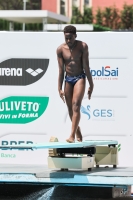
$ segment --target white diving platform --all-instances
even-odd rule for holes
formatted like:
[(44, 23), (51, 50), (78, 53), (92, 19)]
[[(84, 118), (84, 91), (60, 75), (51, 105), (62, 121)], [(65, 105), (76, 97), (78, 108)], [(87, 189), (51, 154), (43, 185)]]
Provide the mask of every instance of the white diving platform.
[[(117, 148), (118, 142), (113, 140), (104, 140), (87, 141), (71, 143), (63, 142), (59, 142), (56, 140), (52, 142), (43, 143), (39, 144), (15, 145), (10, 145), (0, 146), (0, 151), (7, 150), (30, 149), (34, 151), (41, 149), (48, 149), (49, 153), (48, 158), (48, 166), (39, 166), (39, 164), (35, 165), (10, 165), (2, 164), (0, 167), (0, 183), (16, 183), (33, 184), (56, 185), (79, 186), (104, 187), (110, 187), (112, 190), (113, 197), (123, 197), (130, 196), (131, 192), (131, 185), (133, 185), (133, 168), (125, 167), (117, 167), (118, 163), (118, 153)], [(70, 154), (77, 153), (82, 155), (74, 157)]]
[[(93, 168), (91, 172), (79, 170), (60, 171), (58, 170), (49, 170), (48, 168), (40, 166), (37, 167), (32, 165), (27, 167), (16, 165), (18, 166), (11, 166), (2, 165), (4, 166), (0, 166), (0, 183), (21, 184), (29, 184), (50, 185), (71, 186), (80, 186), (97, 187), (101, 187), (101, 190), (108, 187), (112, 190), (113, 196), (114, 197), (122, 196), (122, 197), (131, 196), (131, 185), (133, 185), (133, 168), (124, 167), (115, 169), (111, 167), (109, 168), (103, 168), (105, 167), (97, 168)], [(114, 190), (117, 191), (117, 196), (113, 192)]]

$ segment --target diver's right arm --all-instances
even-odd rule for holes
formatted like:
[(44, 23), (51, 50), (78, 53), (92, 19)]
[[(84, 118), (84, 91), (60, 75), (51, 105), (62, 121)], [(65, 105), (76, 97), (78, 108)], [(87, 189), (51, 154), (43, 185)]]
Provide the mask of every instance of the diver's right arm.
[(61, 47), (62, 46), (58, 47), (56, 52), (57, 54), (58, 65), (59, 69), (58, 82), (58, 88), (59, 94), (62, 99), (64, 102), (65, 103), (64, 93), (62, 89), (62, 86), (64, 78), (64, 63), (62, 55), (62, 51)]

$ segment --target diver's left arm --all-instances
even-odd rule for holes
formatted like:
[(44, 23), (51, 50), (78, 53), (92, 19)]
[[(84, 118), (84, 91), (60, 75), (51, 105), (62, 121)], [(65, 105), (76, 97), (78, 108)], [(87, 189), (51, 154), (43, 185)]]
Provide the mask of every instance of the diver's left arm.
[(91, 95), (93, 91), (94, 86), (92, 76), (90, 71), (89, 62), (89, 56), (88, 45), (85, 43), (81, 44), (83, 45), (83, 56), (82, 54), (83, 58), (83, 67), (85, 71), (85, 73), (86, 75), (90, 86), (88, 90), (88, 97), (90, 100), (91, 96)]

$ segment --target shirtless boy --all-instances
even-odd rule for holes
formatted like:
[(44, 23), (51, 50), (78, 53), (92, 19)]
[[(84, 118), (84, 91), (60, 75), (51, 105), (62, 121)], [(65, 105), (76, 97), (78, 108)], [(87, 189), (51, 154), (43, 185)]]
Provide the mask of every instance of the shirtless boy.
[[(88, 54), (88, 48), (87, 44), (81, 41), (77, 40), (76, 39), (77, 35), (76, 34), (76, 29), (73, 25), (69, 25), (64, 28), (64, 31), (65, 43), (61, 44), (57, 49), (57, 56), (59, 68), (58, 84), (58, 88), (59, 94), (63, 101), (66, 102), (68, 109), (69, 115), (72, 122), (72, 124), (71, 133), (69, 137), (66, 141), (71, 143), (76, 141), (75, 140), (75, 136), (76, 134), (77, 141), (82, 142), (82, 136), (81, 131), (79, 126), (80, 116), (80, 109), (82, 100), (84, 95), (86, 82), (86, 76), (89, 83), (88, 95), (88, 99), (91, 99), (91, 95), (93, 90), (93, 82), (92, 77), (90, 72)], [(62, 90), (62, 86), (64, 79), (64, 75), (65, 77), (65, 84), (64, 91)]]

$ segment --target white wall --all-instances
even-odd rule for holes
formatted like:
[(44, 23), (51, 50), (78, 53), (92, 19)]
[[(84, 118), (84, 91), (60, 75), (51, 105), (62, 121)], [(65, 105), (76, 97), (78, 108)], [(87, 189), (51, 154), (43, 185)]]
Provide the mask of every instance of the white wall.
[[(132, 105), (133, 99), (133, 92), (132, 88), (133, 82), (133, 67), (132, 69), (133, 58), (132, 54), (133, 50), (133, 38), (132, 33), (116, 33), (108, 32), (104, 33), (78, 33), (77, 39), (86, 42), (89, 47), (89, 53), (90, 67), (92, 71), (94, 82), (94, 90), (91, 101), (87, 99), (87, 90), (89, 86), (88, 82), (82, 105), (88, 114), (81, 112), (81, 120), (80, 124), (84, 140), (89, 139), (104, 140), (108, 139), (113, 140), (118, 140), (118, 143), (121, 144), (121, 150), (119, 153), (119, 164), (123, 166), (132, 166), (132, 159), (127, 159), (127, 155), (131, 158), (133, 147), (133, 127), (132, 123), (133, 119)], [(0, 33), (0, 62), (13, 58), (44, 59), (49, 58), (49, 63), (48, 68), (45, 74), (37, 81), (32, 84), (25, 86), (15, 86), (1, 85), (0, 100), (13, 96), (36, 97), (49, 97), (49, 103), (44, 113), (37, 119), (35, 118), (32, 122), (23, 124), (17, 123), (4, 123), (0, 118), (0, 144), (3, 140), (9, 144), (13, 141), (17, 143), (30, 141), (36, 143), (48, 141), (51, 136), (57, 136), (60, 141), (64, 141), (70, 133), (71, 123), (69, 119), (66, 105), (63, 103), (58, 94), (57, 86), (58, 72), (58, 65), (56, 55), (56, 50), (59, 45), (64, 42), (63, 33), (10, 33)], [(46, 162), (47, 152), (45, 150), (44, 162)], [(5, 162), (1, 156), (0, 158), (0, 163)], [(22, 67), (18, 62), (18, 67)], [(42, 158), (40, 156), (40, 162), (42, 162)], [(38, 65), (36, 69), (40, 68)]]

